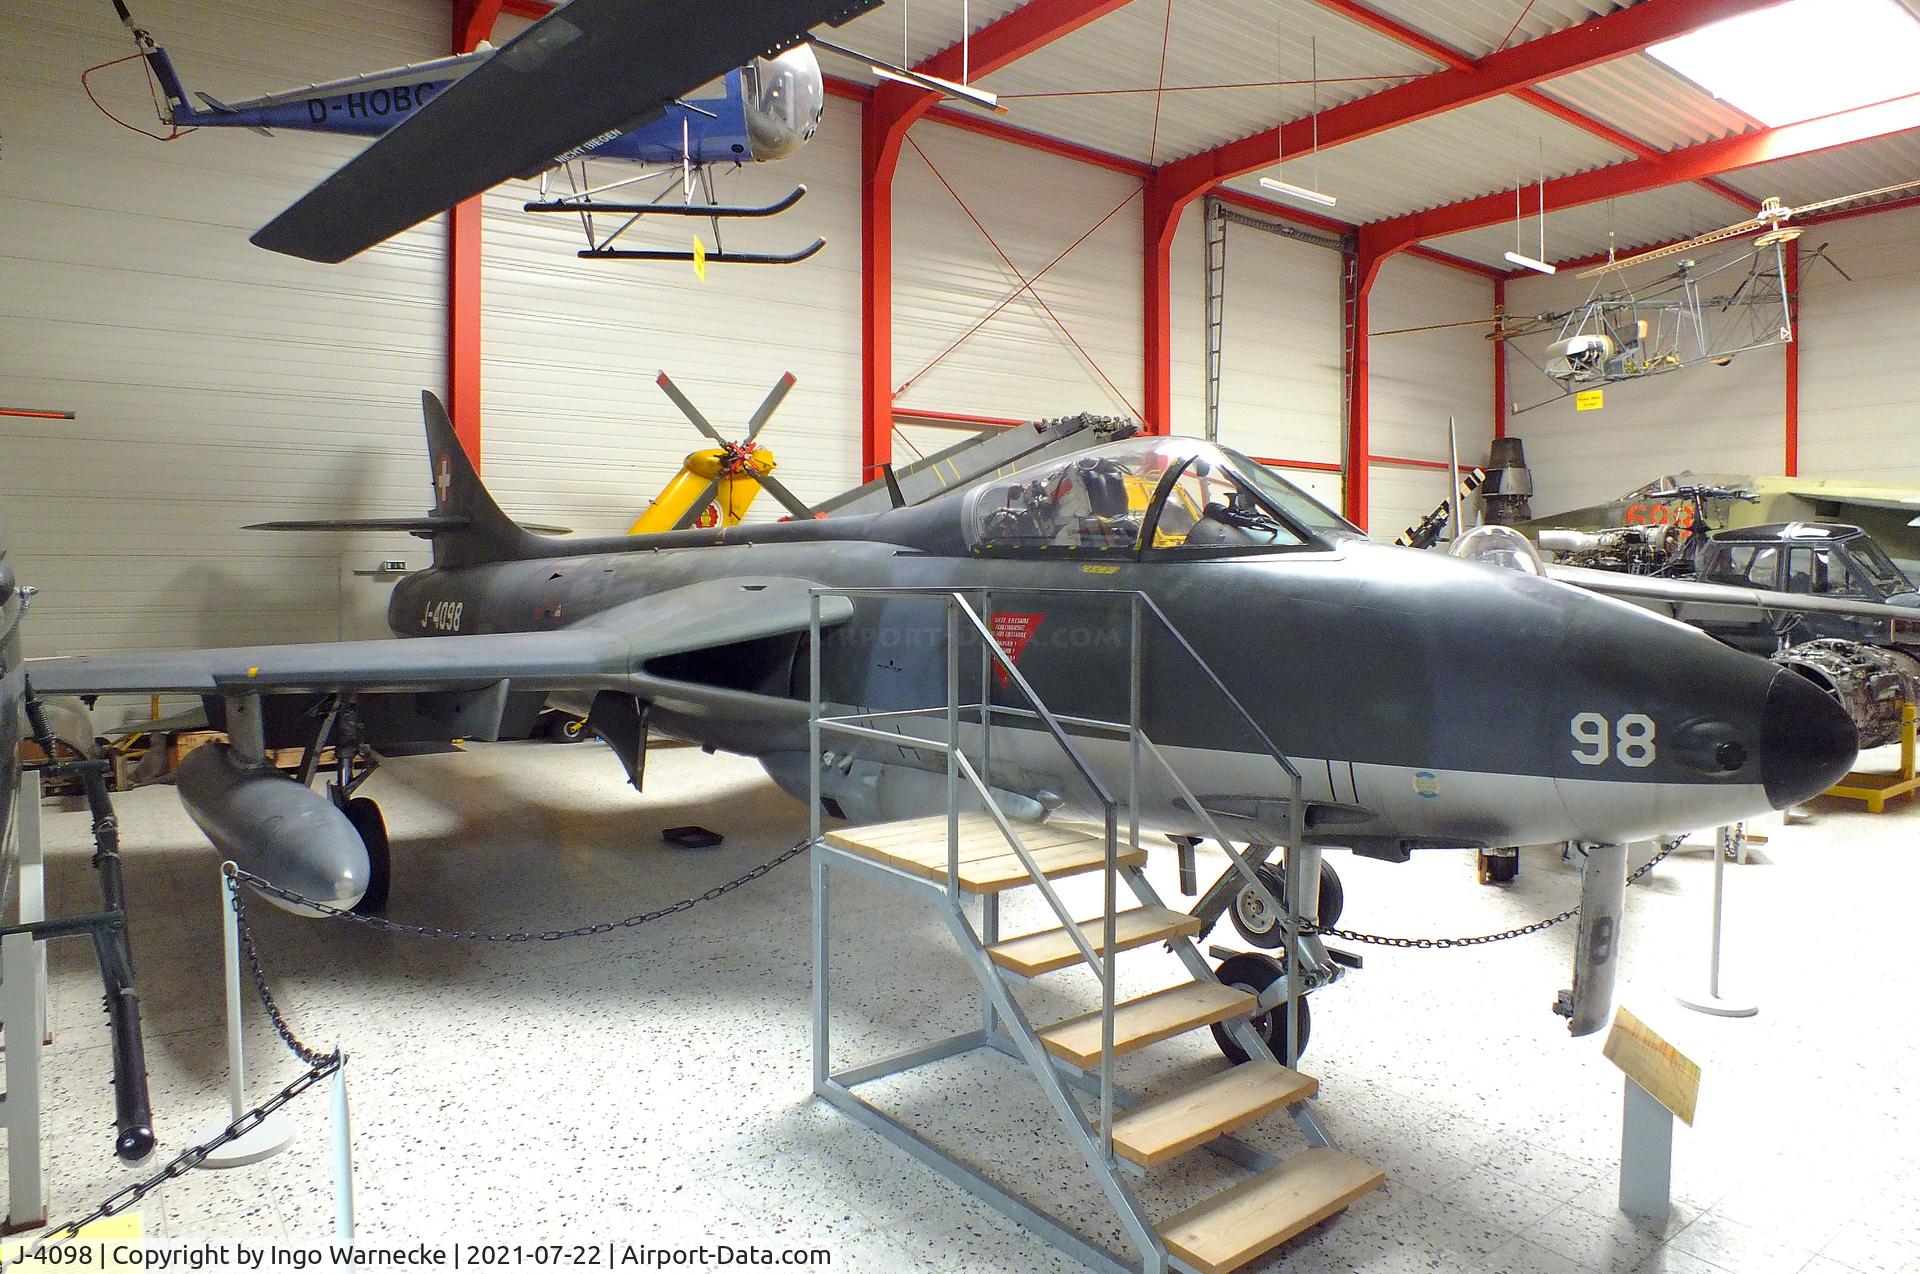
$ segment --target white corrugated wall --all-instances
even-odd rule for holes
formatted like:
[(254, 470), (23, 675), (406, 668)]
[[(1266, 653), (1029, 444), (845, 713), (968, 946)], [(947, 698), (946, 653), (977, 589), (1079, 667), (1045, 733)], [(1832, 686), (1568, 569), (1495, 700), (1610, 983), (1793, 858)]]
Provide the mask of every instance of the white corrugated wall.
[(1854, 281), (1848, 282), (1828, 264), (1803, 259), (1800, 325), (1800, 467), (1802, 474), (1920, 484), (1920, 379), (1915, 376), (1914, 335), (1920, 328), (1920, 209), (1910, 208), (1809, 227), (1801, 241), (1808, 259), (1821, 244)]
[[(1140, 181), (1134, 177), (937, 124), (914, 127), (901, 154), (894, 187), (893, 376), (899, 410), (918, 408), (1026, 420), (1088, 412), (1140, 417), (1144, 382)], [(1030, 292), (1021, 283), (1044, 271)]]
[[(1785, 387), (1783, 351), (1778, 347), (1747, 352), (1725, 367), (1702, 363), (1656, 376), (1604, 386), (1604, 407), (1580, 413), (1573, 398), (1554, 400), (1558, 388), (1536, 366), (1551, 335), (1517, 340), (1507, 352), (1509, 397), (1522, 406), (1552, 400), (1508, 418), (1508, 434), (1522, 438), (1535, 483), (1534, 513), (1545, 515), (1615, 497), (1660, 476), (1688, 470), (1700, 473), (1770, 474), (1782, 471)], [(1526, 315), (1565, 310), (1586, 302), (1594, 283), (1568, 275), (1514, 281), (1507, 289), (1509, 313)], [(1630, 277), (1641, 284), (1660, 272), (1650, 265)]]
[[(576, 218), (521, 211), (537, 189), (531, 182), (509, 182), (485, 196), (483, 232), (483, 433), (487, 480), (503, 502), (588, 531), (623, 531), (692, 450), (709, 445), (654, 382), (663, 369), (726, 438), (742, 437), (748, 417), (785, 372), (797, 382), (760, 438), (776, 454), (776, 475), (803, 500), (815, 503), (856, 483), (860, 452), (860, 308), (859, 107), (834, 97), (813, 142), (787, 161), (718, 173), (716, 192), (722, 203), (766, 204), (804, 183), (809, 192), (796, 208), (777, 217), (722, 227), (722, 246), (735, 251), (790, 251), (823, 236), (828, 246), (797, 266), (709, 265), (704, 283), (689, 264), (579, 260), (585, 232)], [(628, 231), (623, 246), (691, 249), (696, 233), (710, 250), (716, 245), (708, 222), (661, 218)], [(634, 173), (633, 167), (609, 163), (589, 168), (589, 179), (601, 183)], [(755, 520), (783, 515), (771, 498), (761, 497), (751, 512)]]
[[(1454, 418), (1462, 466), (1483, 463), (1493, 431), (1493, 351), (1482, 327), (1436, 327), (1491, 315), (1493, 302), (1492, 279), (1401, 253), (1383, 264), (1370, 297), (1370, 452), (1375, 456), (1445, 462), (1448, 457), (1448, 417)], [(1375, 538), (1389, 541), (1447, 497), (1446, 471), (1378, 463), (1371, 464), (1368, 529)], [(1422, 326), (1435, 329), (1395, 335), (1384, 334)]]
[[(75, 421), (0, 418), (0, 487), (21, 579), (42, 589), (28, 633), (29, 653), (332, 638), (343, 627), (343, 555), (426, 557), (420, 541), (379, 537), (344, 545), (336, 538), (241, 532), (241, 524), (266, 518), (418, 513), (430, 499), (419, 424), (418, 392), (443, 380), (443, 230), (430, 223), (341, 267), (310, 264), (251, 247), (246, 237), (359, 147), (354, 140), (204, 131), (164, 145), (120, 127), (96, 111), (80, 90), (80, 70), (132, 51), (109, 5), (83, 0), (0, 7), (0, 225), (0, 406), (74, 409)], [(233, 98), (444, 52), (447, 18), (443, 0), (348, 1), (318, 9), (257, 1), (178, 0), (140, 7), (192, 89)], [(153, 125), (141, 65), (128, 62), (95, 78), (104, 101)]]

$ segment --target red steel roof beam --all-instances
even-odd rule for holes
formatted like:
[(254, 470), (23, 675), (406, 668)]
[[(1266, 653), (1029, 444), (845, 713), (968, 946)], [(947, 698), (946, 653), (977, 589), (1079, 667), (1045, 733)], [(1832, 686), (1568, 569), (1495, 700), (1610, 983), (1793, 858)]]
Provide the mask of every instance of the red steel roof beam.
[[(1545, 208), (1553, 211), (1644, 192), (1780, 160), (1825, 151), (1920, 128), (1920, 92), (1812, 120), (1747, 133), (1545, 182)], [(1362, 226), (1359, 233), (1362, 243), (1380, 253), (1390, 253), (1433, 238), (1504, 223), (1512, 215), (1511, 193), (1502, 192)]]
[[(1457, 71), (1472, 67), (1472, 59), (1448, 45), (1353, 0), (1312, 0), (1317, 5), (1346, 17)], [(1656, 148), (1533, 88), (1516, 89), (1511, 96), (1642, 159), (1661, 152)], [(1699, 185), (1744, 208), (1751, 209), (1754, 202), (1729, 185), (1705, 178)]]
[[(1518, 90), (1630, 54), (1723, 19), (1771, 7), (1783, 0), (1643, 0), (1639, 4), (1491, 54), (1483, 58), (1323, 110), (1318, 116), (1318, 144), (1323, 148), (1358, 139)], [(1279, 152), (1304, 152), (1314, 141), (1314, 120), (1303, 118), (1165, 166), (1161, 171), (1161, 185), (1177, 208), (1219, 183), (1270, 166)]]

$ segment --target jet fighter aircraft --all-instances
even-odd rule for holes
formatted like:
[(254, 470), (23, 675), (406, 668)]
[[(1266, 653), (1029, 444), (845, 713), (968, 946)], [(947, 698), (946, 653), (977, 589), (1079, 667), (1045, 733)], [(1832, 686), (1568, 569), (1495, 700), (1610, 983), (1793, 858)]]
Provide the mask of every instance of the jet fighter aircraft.
[[(640, 783), (649, 731), (756, 757), (783, 788), (804, 798), (817, 765), (827, 814), (864, 823), (944, 809), (944, 764), (916, 750), (903, 723), (900, 746), (824, 761), (807, 750), (809, 609), (820, 606), (822, 692), (836, 704), (876, 713), (945, 702), (946, 654), (939, 610), (899, 598), (814, 597), (815, 587), (992, 588), (1004, 647), (1056, 713), (1111, 720), (1127, 694), (1126, 606), (1110, 606), (1115, 591), (1146, 593), (1303, 775), (1308, 840), (1399, 860), (1415, 849), (1575, 841), (1615, 844), (1737, 820), (1808, 799), (1845, 773), (1857, 750), (1847, 714), (1803, 678), (1630, 604), (1542, 578), (1522, 553), (1512, 569), (1380, 546), (1276, 474), (1239, 454), (1203, 441), (1136, 436), (877, 513), (572, 542), (551, 540), (513, 523), (488, 495), (434, 396), (423, 395), (436, 503), (428, 516), (377, 523), (432, 538), (434, 564), (398, 582), (388, 612), (394, 639), (41, 659), (28, 665), (40, 693), (176, 692), (201, 695), (233, 743), (196, 750), (182, 767), (179, 790), (198, 824), (240, 865), (316, 901), (348, 907), (385, 893), (385, 837), (369, 801), (353, 798), (371, 751), (398, 739), (499, 737), (516, 710), (543, 701), (584, 714)], [(1172, 676), (1149, 692), (1144, 723), (1209, 810), (1230, 811), (1250, 839), (1283, 843), (1290, 788), (1207, 696)], [(1087, 816), (1041, 734), (996, 730), (994, 781), (1007, 805), (1031, 816)], [(322, 749), (334, 743), (341, 768), (328, 799), (266, 766), (268, 740), (305, 743), (307, 780)], [(1143, 788), (1137, 807), (1143, 827), (1183, 836), (1206, 834), (1196, 813), (1170, 788)], [(1124, 791), (1125, 750), (1089, 753)]]

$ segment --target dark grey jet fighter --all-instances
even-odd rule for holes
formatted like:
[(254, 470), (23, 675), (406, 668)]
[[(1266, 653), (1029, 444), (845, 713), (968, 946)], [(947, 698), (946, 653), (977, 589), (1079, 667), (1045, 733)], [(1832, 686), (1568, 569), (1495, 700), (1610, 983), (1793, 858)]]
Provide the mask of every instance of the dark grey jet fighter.
[[(1133, 438), (945, 492), (920, 504), (866, 515), (569, 542), (528, 532), (500, 512), (459, 447), (437, 399), (424, 396), (436, 503), (426, 518), (278, 526), (381, 526), (431, 537), (435, 563), (396, 585), (388, 616), (395, 639), (33, 660), (30, 675), (41, 693), (184, 692), (203, 696), (234, 742), (194, 753), (181, 773), (182, 798), (214, 842), (248, 869), (313, 899), (347, 907), (384, 895), (384, 832), (369, 801), (351, 798), (368, 751), (412, 737), (502, 738), (543, 701), (587, 714), (639, 782), (649, 731), (756, 757), (788, 792), (808, 793), (809, 614), (816, 588), (992, 589), (996, 634), (1043, 699), (1061, 715), (1122, 719), (1129, 685), (1125, 594), (1149, 596), (1302, 774), (1308, 839), (1392, 859), (1418, 848), (1581, 842), (1616, 844), (1730, 822), (1806, 800), (1840, 778), (1856, 755), (1848, 716), (1804, 679), (1660, 615), (1519, 569), (1380, 545), (1245, 456), (1193, 439)], [(1229, 815), (1250, 842), (1279, 844), (1288, 830), (1288, 789), (1277, 767), (1187, 663), (1151, 662), (1143, 724), (1210, 811)], [(944, 620), (923, 598), (822, 596), (822, 694), (848, 710), (923, 709), (946, 700)], [(903, 717), (901, 746), (827, 758), (821, 785), (828, 814), (865, 823), (945, 808), (944, 761), (914, 749)], [(1094, 813), (1040, 731), (995, 730), (993, 781), (1013, 810), (1070, 818)], [(330, 800), (266, 767), (262, 749), (275, 734), (309, 743), (308, 781), (321, 744), (336, 743), (341, 770)], [(1174, 790), (1148, 785), (1138, 804), (1143, 826), (1174, 835), (1204, 835), (1203, 822)], [(1089, 745), (1091, 761), (1124, 792), (1126, 748)]]

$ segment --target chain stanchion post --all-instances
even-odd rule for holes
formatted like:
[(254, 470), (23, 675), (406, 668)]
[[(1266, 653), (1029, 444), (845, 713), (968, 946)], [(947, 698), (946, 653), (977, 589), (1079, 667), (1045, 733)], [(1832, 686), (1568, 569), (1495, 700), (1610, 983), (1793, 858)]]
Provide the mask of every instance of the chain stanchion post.
[[(247, 1112), (244, 1052), (244, 1007), (241, 976), (241, 943), (238, 892), (241, 887), (235, 864), (228, 860), (220, 867), (220, 896), (223, 931), (229, 1083), (230, 1120), (222, 1129), (240, 1121)], [(211, 1169), (239, 1167), (264, 1160), (288, 1148), (296, 1135), (291, 1121), (275, 1113), (260, 1122), (256, 1127), (209, 1152), (194, 1166)]]
[(333, 1143), (333, 1161), (336, 1237), (343, 1242), (351, 1243), (354, 1238), (354, 1209), (350, 1112), (345, 1077), (346, 1056), (335, 1041), (335, 1056), (340, 1059), (330, 1079)]
[(1744, 839), (1744, 829), (1736, 824), (1717, 828), (1713, 846), (1713, 871), (1707, 984), (1704, 993), (1692, 992), (1675, 994), (1675, 999), (1681, 1006), (1714, 1016), (1745, 1017), (1757, 1015), (1758, 1007), (1753, 1003), (1728, 999), (1720, 994), (1720, 973), (1724, 896), (1725, 861), (1737, 852)]
[[(45, 1041), (45, 948), (28, 932), (0, 938), (0, 1018), (5, 1024), (5, 1099), (0, 1111), (7, 1131), (8, 1211), (0, 1233), (13, 1233), (45, 1224), (47, 1213), (41, 1119), (43, 1045)], [(43, 864), (40, 834), (40, 774), (30, 771), (21, 774), (15, 803), (20, 868), (19, 918), (22, 924), (44, 920)]]

